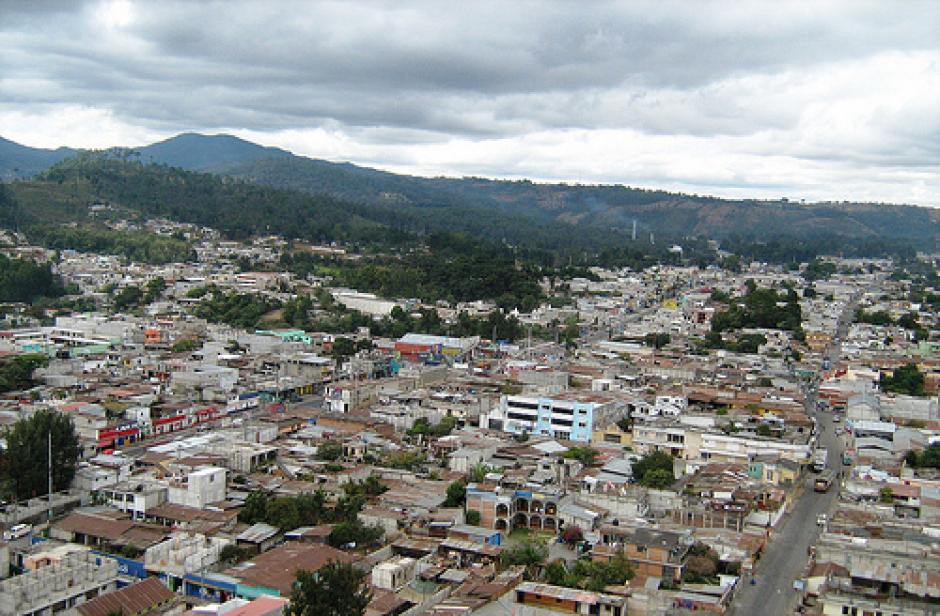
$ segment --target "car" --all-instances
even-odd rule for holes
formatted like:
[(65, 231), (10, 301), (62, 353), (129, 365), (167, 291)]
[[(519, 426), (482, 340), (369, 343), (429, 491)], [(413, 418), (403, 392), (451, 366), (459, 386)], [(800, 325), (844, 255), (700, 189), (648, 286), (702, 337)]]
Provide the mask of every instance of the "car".
[(838, 423), (841, 422), (841, 416), (837, 415), (834, 415), (833, 417), (833, 421), (834, 423)]
[(818, 526), (824, 526), (827, 524), (828, 520), (828, 515), (824, 513), (817, 515), (817, 520), (816, 522)]
[(8, 529), (3, 532), (3, 537), (4, 541), (11, 541), (29, 535), (32, 530), (32, 525), (26, 524), (17, 524)]

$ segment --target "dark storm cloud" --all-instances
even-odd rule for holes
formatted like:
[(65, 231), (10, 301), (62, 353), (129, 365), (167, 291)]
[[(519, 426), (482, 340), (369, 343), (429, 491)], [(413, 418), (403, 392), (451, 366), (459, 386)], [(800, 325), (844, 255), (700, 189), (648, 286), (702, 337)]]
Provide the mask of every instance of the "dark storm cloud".
[[(568, 164), (539, 159), (573, 139), (607, 149), (579, 162), (593, 180), (636, 172), (635, 162), (622, 160), (622, 151), (646, 158), (644, 176), (658, 182), (664, 174), (685, 185), (666, 156), (672, 150), (677, 160), (710, 152), (727, 166), (722, 173), (700, 166), (696, 176), (719, 187), (736, 180), (758, 188), (794, 182), (799, 164), (778, 179), (766, 177), (767, 170), (806, 160), (813, 174), (824, 161), (843, 161), (858, 172), (866, 165), (937, 168), (940, 11), (935, 3), (823, 2), (712, 3), (708, 2), (357, 3), (263, 2), (118, 2), (3, 4), (0, 25), (0, 114), (0, 131), (10, 135), (9, 124), (47, 115), (59, 104), (58, 123), (68, 125), (67, 113), (100, 118), (120, 137), (170, 133), (183, 130), (237, 130), (312, 154), (345, 146), (352, 156), (377, 164), (409, 161), (428, 169), (428, 156), (452, 156), (429, 148), (436, 143), (464, 152), (436, 170), (453, 173), (468, 165), (495, 169), (488, 143), (496, 140), (515, 155), (495, 157), (504, 175), (564, 172)], [(739, 164), (761, 172), (758, 179), (731, 170)]]

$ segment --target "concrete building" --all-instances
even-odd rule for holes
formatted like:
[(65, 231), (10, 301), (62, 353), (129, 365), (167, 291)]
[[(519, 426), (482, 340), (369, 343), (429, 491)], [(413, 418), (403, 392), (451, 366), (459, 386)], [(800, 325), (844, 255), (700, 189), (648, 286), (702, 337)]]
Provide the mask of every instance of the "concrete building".
[(536, 434), (580, 442), (590, 442), (595, 423), (605, 425), (624, 412), (623, 404), (607, 398), (589, 394), (567, 394), (562, 396), (547, 398), (516, 395), (505, 395), (501, 397), (499, 406), (480, 415), (480, 427), (504, 431), (514, 434)]
[(481, 517), (480, 526), (508, 533), (515, 528), (527, 528), (535, 530), (556, 531), (560, 529), (559, 506), (560, 495), (552, 493), (530, 491), (532, 490), (495, 491), (479, 489), (472, 484), (467, 489), (467, 509), (480, 511)]
[(0, 614), (40, 616), (62, 613), (88, 600), (115, 589), (118, 577), (118, 561), (88, 552), (73, 552), (54, 563), (0, 582)]
[(413, 580), (415, 577), (417, 562), (414, 558), (399, 556), (377, 564), (372, 570), (371, 577), (373, 587), (385, 590), (397, 591)]
[(371, 293), (362, 293), (345, 290), (333, 292), (333, 296), (336, 301), (349, 309), (355, 310), (376, 317), (381, 317), (389, 315), (396, 306), (403, 307), (403, 304), (394, 301), (382, 299)]
[(168, 488), (165, 483), (157, 481), (135, 480), (118, 483), (114, 487), (102, 489), (99, 496), (111, 507), (130, 514), (133, 520), (144, 520), (149, 510), (168, 501)]
[(202, 508), (211, 503), (217, 503), (225, 500), (226, 492), (226, 469), (211, 466), (196, 470), (179, 479), (170, 482), (168, 490), (168, 502), (196, 508)]

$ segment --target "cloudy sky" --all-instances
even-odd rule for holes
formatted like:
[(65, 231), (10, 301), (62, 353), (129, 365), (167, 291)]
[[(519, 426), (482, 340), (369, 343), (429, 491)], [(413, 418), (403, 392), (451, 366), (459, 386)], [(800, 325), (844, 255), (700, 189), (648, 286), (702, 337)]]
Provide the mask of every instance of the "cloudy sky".
[(0, 3), (0, 135), (31, 146), (101, 147), (145, 144), (184, 131), (225, 132), (301, 154), (423, 175), (513, 177), (593, 183), (614, 182), (718, 195), (905, 202), (940, 207), (940, 3), (905, 1), (629, 2), (266, 2), (79, 1)]

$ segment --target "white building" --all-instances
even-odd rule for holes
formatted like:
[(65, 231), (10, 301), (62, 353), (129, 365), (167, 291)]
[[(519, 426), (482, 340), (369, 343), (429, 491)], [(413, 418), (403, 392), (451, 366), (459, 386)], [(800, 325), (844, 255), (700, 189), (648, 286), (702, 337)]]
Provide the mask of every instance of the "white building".
[(168, 501), (173, 504), (183, 505), (200, 509), (211, 503), (217, 503), (225, 500), (226, 494), (226, 469), (212, 466), (193, 471), (184, 477), (170, 482), (169, 486)]

